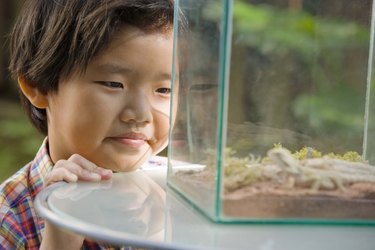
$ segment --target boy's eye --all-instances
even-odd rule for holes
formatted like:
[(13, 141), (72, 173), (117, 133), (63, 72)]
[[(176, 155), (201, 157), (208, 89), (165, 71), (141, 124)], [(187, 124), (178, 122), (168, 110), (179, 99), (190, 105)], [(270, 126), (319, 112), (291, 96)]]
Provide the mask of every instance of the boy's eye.
[(165, 95), (169, 95), (171, 92), (171, 88), (159, 88), (155, 91), (158, 93)]
[(112, 88), (124, 88), (123, 84), (119, 82), (105, 81), (95, 81), (95, 82), (107, 87)]

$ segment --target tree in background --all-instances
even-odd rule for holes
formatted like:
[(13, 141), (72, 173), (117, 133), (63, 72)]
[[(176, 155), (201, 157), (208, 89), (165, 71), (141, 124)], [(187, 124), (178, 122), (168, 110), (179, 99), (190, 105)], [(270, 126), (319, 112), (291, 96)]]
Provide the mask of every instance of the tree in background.
[(31, 125), (23, 111), (19, 102), (17, 86), (16, 82), (10, 77), (8, 69), (9, 61), (9, 46), (8, 39), (10, 31), (20, 6), (23, 1), (19, 0), (0, 0), (0, 87), (0, 183), (33, 158), (43, 137)]
[(0, 99), (17, 99), (17, 89), (14, 83), (10, 77), (8, 72), (9, 56), (9, 48), (8, 44), (7, 39), (16, 14), (16, 10), (20, 2), (19, 0), (8, 1), (0, 1), (0, 43), (1, 47), (0, 52)]

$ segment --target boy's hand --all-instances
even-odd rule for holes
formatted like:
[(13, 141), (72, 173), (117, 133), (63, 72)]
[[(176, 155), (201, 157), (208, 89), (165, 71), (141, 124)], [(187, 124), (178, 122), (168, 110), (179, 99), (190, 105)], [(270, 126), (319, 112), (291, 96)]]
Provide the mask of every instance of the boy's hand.
[(77, 180), (92, 181), (97, 181), (109, 179), (112, 177), (112, 171), (110, 170), (99, 167), (85, 158), (77, 154), (73, 154), (68, 160), (61, 160), (57, 161), (51, 172), (46, 176), (45, 181), (45, 186), (49, 186), (53, 183), (60, 181), (72, 182), (76, 182)]
[[(61, 160), (57, 161), (52, 170), (45, 178), (45, 187), (59, 181), (74, 182), (78, 180), (91, 181), (97, 181), (109, 179), (112, 177), (112, 171), (97, 166), (83, 157), (77, 154), (73, 154), (68, 160)], [(84, 241), (84, 237), (70, 232), (67, 232), (45, 221), (45, 229), (42, 242), (40, 249), (80, 249)]]

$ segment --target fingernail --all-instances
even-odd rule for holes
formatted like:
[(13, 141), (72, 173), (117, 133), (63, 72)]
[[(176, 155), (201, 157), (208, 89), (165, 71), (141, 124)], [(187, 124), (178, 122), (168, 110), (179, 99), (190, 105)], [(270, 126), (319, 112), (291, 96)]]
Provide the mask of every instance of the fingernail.
[(97, 179), (101, 179), (101, 176), (99, 174), (91, 172), (90, 175), (91, 178)]
[(101, 178), (101, 176), (99, 174), (92, 172), (88, 172), (86, 173), (87, 177), (91, 178), (89, 179), (100, 180)]

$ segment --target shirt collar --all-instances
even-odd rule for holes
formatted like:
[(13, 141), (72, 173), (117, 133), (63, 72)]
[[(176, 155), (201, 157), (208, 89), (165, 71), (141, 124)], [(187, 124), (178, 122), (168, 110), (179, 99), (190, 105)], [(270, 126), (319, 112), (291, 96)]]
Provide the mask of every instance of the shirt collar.
[(50, 157), (48, 147), (48, 138), (46, 137), (43, 142), (34, 159), (31, 163), (31, 165), (29, 175), (29, 179), (28, 181), (31, 194), (33, 197), (38, 193), (40, 192), (44, 185), (44, 180), (46, 176), (52, 169), (54, 164), (53, 163)]

